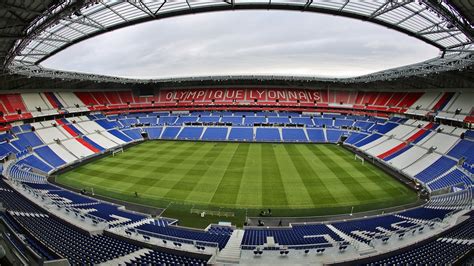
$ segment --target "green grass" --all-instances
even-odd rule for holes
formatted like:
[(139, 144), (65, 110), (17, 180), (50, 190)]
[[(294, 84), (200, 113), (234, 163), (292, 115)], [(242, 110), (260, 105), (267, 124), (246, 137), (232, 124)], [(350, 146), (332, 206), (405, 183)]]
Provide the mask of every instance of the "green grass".
[[(110, 156), (84, 165), (57, 177), (56, 181), (67, 186), (78, 188), (94, 189), (96, 194), (142, 204), (159, 207), (168, 207), (163, 215), (180, 218), (181, 224), (200, 227), (221, 220), (229, 220), (238, 224), (242, 223), (246, 214), (255, 215), (262, 209), (271, 208), (274, 216), (303, 216), (348, 213), (353, 205), (356, 212), (389, 207), (410, 203), (416, 200), (416, 194), (381, 170), (368, 163), (362, 165), (360, 161), (354, 161), (352, 153), (336, 145), (318, 144), (223, 143), (201, 142), (150, 141), (133, 147), (114, 157)], [(237, 215), (233, 218), (222, 218), (210, 216), (204, 219), (197, 219), (197, 214), (190, 214), (191, 207), (208, 210), (229, 210)], [(134, 197), (134, 192), (140, 193), (138, 198)]]

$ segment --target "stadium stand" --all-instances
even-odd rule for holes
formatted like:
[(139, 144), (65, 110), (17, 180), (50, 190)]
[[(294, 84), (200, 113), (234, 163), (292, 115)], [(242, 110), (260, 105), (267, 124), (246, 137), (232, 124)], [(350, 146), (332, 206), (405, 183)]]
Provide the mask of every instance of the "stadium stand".
[(326, 138), (324, 132), (324, 130), (320, 129), (307, 129), (307, 132), (309, 140), (313, 142), (326, 142)]
[[(432, 197), (425, 206), (384, 216), (321, 224), (293, 224), (289, 227), (275, 228), (245, 227), (239, 248), (252, 252), (261, 246), (266, 250), (279, 250), (283, 247), (297, 250), (308, 249), (324, 252), (329, 249), (345, 249), (349, 246), (366, 247), (384, 239), (446, 222), (450, 217), (470, 204), (470, 198), (473, 182), (467, 170), (474, 157), (469, 147), (473, 144), (470, 132), (433, 123), (397, 118), (385, 119), (356, 116), (328, 115), (317, 117), (296, 113), (248, 112), (195, 112), (174, 117), (162, 112), (156, 120), (151, 113), (142, 113), (131, 116), (123, 115), (94, 115), (46, 121), (21, 127), (5, 135), (0, 147), (3, 155), (15, 154), (20, 159), (6, 167), (6, 172), (10, 178), (20, 182), (33, 191), (41, 191), (50, 203), (76, 213), (83, 213), (92, 221), (106, 224), (113, 234), (96, 237), (77, 235), (74, 239), (97, 246), (123, 240), (113, 235), (134, 232), (144, 239), (159, 239), (185, 245), (196, 245), (211, 248), (218, 247), (223, 253), (235, 232), (231, 229), (217, 229), (211, 226), (208, 230), (193, 230), (168, 224), (164, 219), (152, 219), (144, 215), (124, 210), (117, 206), (80, 195), (46, 183), (46, 175), (80, 160), (137, 141), (144, 141), (142, 133), (146, 132), (149, 139), (167, 139), (291, 142), (339, 142), (345, 135), (345, 145), (351, 146), (371, 156), (424, 185), (430, 191), (449, 191), (450, 193)], [(201, 263), (210, 259), (209, 254), (176, 253), (176, 249), (156, 250), (134, 246), (126, 241), (116, 244), (116, 251), (106, 255), (100, 248), (93, 252), (77, 253), (69, 244), (61, 244), (59, 253), (57, 238), (44, 233), (46, 215), (52, 216), (24, 202), (16, 205), (9, 203), (16, 212), (1, 216), (22, 230), (31, 231), (33, 236), (29, 243), (34, 243), (34, 250), (48, 258), (64, 257), (79, 264), (85, 261), (103, 262), (119, 260), (126, 264), (146, 262), (186, 262)], [(69, 225), (55, 217), (52, 225), (60, 232), (57, 237), (74, 234)], [(386, 261), (406, 262), (399, 256)], [(437, 102), (429, 104), (427, 108), (439, 108)], [(199, 126), (184, 125), (189, 122), (206, 124)], [(254, 126), (258, 123), (267, 123), (269, 127)], [(0, 193), (11, 193), (12, 188), (7, 188)], [(459, 255), (464, 254), (464, 246), (460, 246)], [(289, 126), (292, 122), (304, 127)], [(123, 260), (124, 254), (134, 254)], [(458, 255), (446, 259), (451, 262)], [(109, 240), (96, 240), (107, 236)], [(440, 101), (443, 95), (432, 101)], [(166, 126), (156, 127), (163, 122)], [(65, 104), (56, 96), (61, 105)], [(464, 133), (464, 139), (459, 138)]]
[(263, 128), (257, 127), (256, 129), (256, 133), (255, 140), (258, 141), (281, 141), (281, 138), (280, 133), (278, 128)]
[[(334, 93), (330, 90), (317, 90), (316, 92), (308, 90), (296, 90), (297, 98), (292, 98), (292, 92), (282, 91), (278, 92), (281, 97), (279, 105), (283, 107), (305, 105), (311, 102), (323, 105), (339, 105), (342, 101), (345, 107), (363, 110), (374, 110), (396, 112), (419, 115), (423, 115), (432, 110), (440, 110), (437, 116), (443, 118), (447, 117), (461, 121), (469, 119), (470, 111), (469, 93), (448, 93), (428, 92), (424, 93), (412, 92), (359, 92), (345, 91), (339, 92), (333, 97), (327, 97), (328, 93)], [(26, 114), (7, 117), (11, 121), (15, 119), (22, 120), (25, 115), (36, 117), (60, 113), (56, 110), (64, 109), (69, 112), (78, 112), (86, 110), (118, 110), (133, 107), (137, 108), (167, 106), (172, 103), (181, 105), (185, 107), (198, 97), (192, 90), (179, 91), (182, 96), (178, 104), (175, 99), (167, 97), (177, 93), (172, 90), (163, 90), (154, 96), (156, 103), (152, 105), (148, 98), (133, 97), (131, 91), (83, 92), (58, 92), (7, 94), (2, 96), (3, 114), (17, 114), (18, 109)], [(202, 106), (212, 104), (216, 106), (234, 103), (241, 104), (267, 105), (277, 103), (273, 100), (253, 102), (250, 99), (251, 95), (257, 94), (255, 90), (247, 89), (228, 89), (223, 93), (229, 97), (221, 101), (213, 103), (209, 100), (200, 100), (194, 103)], [(351, 121), (331, 121), (325, 118), (313, 120), (320, 126), (324, 125), (351, 126)], [(286, 124), (295, 118), (268, 118), (270, 122)], [(178, 124), (189, 122), (195, 122), (202, 119), (195, 117), (178, 118)], [(260, 90), (263, 99), (276, 93), (273, 89)], [(215, 92), (211, 89), (206, 89), (201, 92), (209, 96)], [(237, 95), (235, 91), (244, 96), (239, 98), (231, 98)], [(205, 118), (209, 121), (216, 121), (215, 118)], [(159, 122), (162, 126), (168, 119)], [(223, 118), (220, 122), (225, 122), (229, 118)], [(256, 118), (261, 124), (262, 118)], [(312, 124), (305, 119), (304, 123)], [(455, 114), (457, 110), (461, 110), (459, 114)], [(250, 123), (254, 118), (245, 122)], [(236, 123), (240, 123), (236, 120), (232, 119)]]
[(207, 128), (206, 128), (204, 133), (202, 136), (202, 140), (227, 140), (228, 128), (224, 127), (219, 127), (215, 128), (213, 127), (209, 127)]
[(36, 154), (40, 157), (50, 165), (56, 168), (66, 164), (66, 162), (59, 157), (56, 153), (47, 146), (45, 146), (35, 149)]
[(283, 141), (290, 141), (303, 142), (307, 142), (308, 140), (304, 131), (304, 129), (300, 129), (284, 128), (282, 130), (282, 137)]
[(149, 140), (150, 139), (159, 139), (161, 135), (162, 131), (162, 127), (149, 127), (144, 129), (145, 131), (146, 132), (147, 132)]
[[(218, 246), (223, 251), (233, 232), (227, 231), (215, 234), (208, 232), (185, 229), (157, 221), (152, 223), (146, 216), (122, 210), (113, 205), (78, 195), (44, 183), (46, 179), (31, 170), (36, 169), (43, 173), (48, 173), (98, 152), (116, 148), (123, 144), (142, 139), (141, 132), (147, 132), (150, 139), (172, 139), (260, 141), (338, 142), (343, 134), (348, 136), (345, 142), (373, 156), (382, 154), (406, 142), (403, 146), (381, 160), (423, 183), (432, 191), (454, 187), (462, 189), (453, 197), (439, 196), (428, 203), (427, 207), (385, 216), (352, 221), (332, 223), (328, 225), (320, 224), (301, 225), (295, 224), (289, 228), (245, 228), (241, 245), (242, 249), (251, 251), (260, 246), (272, 250), (272, 243), (298, 250), (307, 248), (322, 251), (326, 249), (350, 246), (356, 241), (358, 245), (369, 244), (388, 235), (398, 234), (445, 220), (454, 210), (465, 208), (467, 202), (464, 188), (472, 187), (472, 180), (462, 171), (457, 168), (455, 159), (472, 160), (472, 154), (461, 144), (470, 145), (470, 140), (459, 140), (459, 136), (436, 132), (436, 125), (392, 118), (391, 122), (377, 121), (377, 125), (363, 117), (346, 118), (337, 116), (311, 120), (309, 116), (291, 114), (282, 119), (271, 120), (278, 124), (284, 121), (290, 122), (299, 117), (303, 122), (304, 128), (278, 127), (192, 126), (182, 126), (183, 121), (204, 121), (208, 123), (218, 123), (217, 119), (205, 119), (205, 117), (218, 117), (221, 121), (221, 114), (190, 114), (191, 120), (185, 119), (186, 115), (181, 115), (180, 119), (168, 120), (166, 128), (153, 127), (151, 120), (137, 128), (130, 128), (134, 123), (130, 117), (97, 116), (79, 117), (57, 121), (59, 128), (77, 126), (79, 134), (70, 134), (69, 130), (61, 131), (49, 122), (39, 124), (42, 141), (36, 136), (37, 132), (25, 132), (6, 137), (10, 141), (22, 141), (19, 147), (35, 146), (33, 154), (27, 156), (8, 168), (11, 177), (23, 182), (33, 190), (46, 191), (52, 203), (68, 207), (71, 211), (86, 212), (88, 216), (109, 224), (110, 229), (126, 227), (146, 237), (162, 239), (188, 245), (194, 241), (208, 247)], [(201, 257), (189, 253), (182, 258), (171, 251), (152, 251), (143, 249), (143, 253), (125, 262), (129, 263), (151, 261), (200, 261)], [(37, 232), (43, 222), (38, 216), (10, 215), (10, 220), (32, 231), (38, 238), (48, 238), (43, 232)], [(123, 254), (136, 252), (132, 247), (122, 251), (119, 247), (117, 255), (101, 255), (88, 251), (86, 259), (99, 261), (111, 261)], [(72, 261), (80, 262), (80, 257), (70, 257), (70, 247), (65, 244), (63, 253), (57, 253), (58, 243), (51, 239), (43, 249), (54, 246), (53, 252), (45, 257), (63, 256)], [(432, 153), (428, 153), (429, 140), (418, 143), (414, 142), (422, 135), (428, 136), (433, 143), (447, 135), (450, 141), (439, 150), (435, 148)], [(238, 112), (226, 113), (227, 117), (243, 121), (260, 117)], [(363, 131), (353, 131), (347, 128), (358, 123), (364, 127)], [(54, 225), (57, 230), (68, 232), (62, 222)], [(11, 153), (20, 154), (20, 150), (10, 145)], [(148, 115), (140, 114), (136, 124)], [(272, 113), (265, 113), (267, 118), (274, 117)], [(422, 124), (421, 129), (412, 124)], [(331, 128), (317, 128), (323, 125)], [(34, 227), (32, 221), (38, 221)], [(278, 114), (280, 118), (286, 114)], [(273, 242), (268, 242), (270, 236)]]
[[(426, 156), (423, 161), (421, 160), (414, 164), (410, 166), (414, 169), (413, 172), (409, 172), (408, 167), (406, 170), (407, 173), (413, 176), (417, 179), (425, 183), (430, 181), (451, 169), (456, 163), (456, 162), (448, 158), (439, 155), (433, 154), (429, 154), (431, 155)], [(418, 171), (423, 168), (425, 170)]]
[(178, 255), (170, 253), (165, 253), (167, 252), (153, 250), (142, 255), (140, 257), (130, 261), (125, 265), (146, 265), (165, 264), (188, 265), (202, 265), (206, 264), (209, 260), (211, 256), (188, 256)]
[(232, 127), (230, 130), (230, 134), (228, 138), (228, 140), (239, 141), (246, 141), (253, 140), (254, 138), (253, 128), (246, 128)]
[(162, 134), (162, 138), (165, 139), (175, 139), (180, 131), (182, 129), (179, 127), (165, 127)]
[(220, 231), (219, 232), (210, 230), (206, 232), (205, 231), (197, 230), (182, 228), (174, 226), (163, 226), (153, 223), (145, 223), (135, 228), (146, 234), (151, 234), (152, 237), (154, 233), (161, 235), (176, 237), (193, 241), (197, 241), (201, 245), (206, 246), (211, 245), (211, 246), (217, 243), (220, 249), (224, 248), (231, 234), (232, 234), (232, 230)]
[(457, 260), (470, 251), (472, 251), (472, 243), (465, 240), (472, 240), (474, 237), (473, 227), (474, 229), (474, 220), (472, 216), (452, 229), (436, 238), (427, 242), (424, 242), (398, 254), (390, 256), (390, 257), (368, 263), (368, 265), (376, 265), (415, 264), (423, 265), (430, 264), (434, 262), (441, 264), (449, 264)]
[(413, 147), (402, 153), (396, 157), (388, 161), (388, 164), (398, 169), (402, 169), (408, 166), (418, 160), (424, 155), (427, 153), (427, 150), (418, 146), (413, 146)]
[[(469, 265), (473, 263), (474, 231), (474, 130), (473, 53), (474, 35), (472, 28), (473, 1), (286, 1), (31, 1), (8, 0), (0, 2), (0, 90), (0, 218), (2, 265), (267, 265)], [(49, 68), (47, 61), (69, 47), (104, 33), (162, 18), (215, 11), (246, 10), (302, 11), (328, 14), (371, 22), (398, 31), (439, 51), (436, 57), (425, 61), (357, 76), (337, 77), (258, 75), (245, 68), (250, 75), (195, 76), (181, 77), (178, 71), (169, 78), (138, 78), (131, 72), (122, 77), (97, 74), (82, 73)], [(203, 206), (188, 206), (174, 197), (173, 193), (184, 194), (189, 182), (175, 177), (171, 166), (186, 156), (163, 159), (164, 164), (151, 167), (148, 176), (126, 188), (126, 192), (115, 190), (112, 186), (132, 177), (133, 168), (149, 157), (132, 155), (128, 171), (120, 171), (135, 145), (150, 140), (178, 140), (181, 145), (187, 141), (215, 141), (258, 142), (254, 144), (202, 143), (213, 149), (197, 150), (198, 144), (189, 145), (194, 167), (183, 171), (202, 191), (193, 191)], [(203, 190), (228, 192), (228, 181), (242, 190), (244, 184), (267, 187), (273, 196), (279, 190), (289, 197), (269, 198), (276, 207), (280, 200), (294, 203), (295, 210), (261, 210), (250, 207), (267, 205), (266, 189), (243, 191), (237, 208), (229, 207), (225, 200), (203, 198)], [(111, 175), (108, 195), (92, 183), (99, 177), (84, 167), (67, 173), (71, 185), (85, 179), (84, 188), (68, 189), (55, 183), (57, 175), (109, 155), (114, 156), (104, 160)], [(418, 200), (407, 205), (378, 209), (386, 197), (399, 195), (405, 189)], [(305, 196), (323, 209), (324, 217), (278, 217), (281, 212), (314, 215), (296, 196)], [(248, 161), (248, 165), (226, 165), (215, 150), (236, 145), (243, 147), (229, 152)], [(309, 176), (290, 181), (316, 184), (317, 189), (301, 191), (301, 195), (286, 194), (295, 185), (277, 174)], [(148, 185), (167, 192), (164, 197), (153, 195), (162, 209), (152, 208), (142, 194)], [(337, 162), (337, 151), (323, 160), (308, 160), (315, 153), (333, 152), (330, 147), (348, 151), (350, 161)], [(287, 167), (268, 169), (267, 160), (284, 161), (276, 153), (281, 149), (289, 155)], [(142, 59), (161, 57), (147, 49), (139, 52), (148, 56), (134, 56), (123, 49), (125, 56), (139, 59), (139, 67), (146, 67)], [(362, 47), (380, 56), (377, 50), (388, 45), (364, 40)], [(345, 40), (322, 36), (318, 41), (328, 41), (336, 51)], [(198, 224), (208, 223), (202, 230), (181, 226), (188, 217)], [(152, 183), (151, 175), (159, 176), (162, 169), (173, 173), (170, 178)], [(366, 191), (363, 179), (384, 188), (381, 192)], [(344, 172), (344, 162), (361, 173), (348, 173), (344, 179), (334, 172)], [(378, 173), (392, 175), (396, 183), (379, 181)], [(281, 56), (279, 44), (272, 39), (268, 44)], [(343, 206), (333, 205), (340, 198), (350, 200)], [(185, 217), (183, 221), (162, 217), (168, 215)], [(211, 182), (204, 174), (217, 176), (220, 180)], [(338, 177), (328, 182), (319, 177), (332, 176)], [(366, 202), (361, 195), (373, 197), (374, 202)], [(68, 57), (71, 65), (83, 63)], [(327, 33), (324, 23), (315, 26)], [(264, 46), (259, 53), (265, 55), (269, 47)], [(309, 167), (297, 167), (298, 159)], [(372, 166), (387, 173), (370, 171)], [(325, 199), (320, 202), (313, 196), (317, 194)], [(358, 34), (358, 41), (370, 35)], [(242, 223), (238, 228), (227, 221)], [(161, 150), (150, 156), (162, 156)], [(351, 64), (363, 69), (355, 60)], [(94, 49), (86, 50), (94, 57)]]
[(180, 132), (177, 137), (178, 139), (182, 139), (199, 140), (203, 132), (203, 128), (201, 127), (184, 127)]

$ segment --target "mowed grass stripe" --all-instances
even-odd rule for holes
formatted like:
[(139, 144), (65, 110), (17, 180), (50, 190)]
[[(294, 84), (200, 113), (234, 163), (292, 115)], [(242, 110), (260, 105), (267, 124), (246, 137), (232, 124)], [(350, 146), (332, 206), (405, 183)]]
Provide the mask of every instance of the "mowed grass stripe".
[[(129, 183), (129, 186), (134, 181), (144, 175), (141, 173), (134, 173), (130, 171), (133, 169), (144, 169), (151, 162), (156, 162), (156, 158), (165, 153), (166, 150), (171, 146), (167, 143), (163, 143), (163, 145), (156, 145), (153, 149), (143, 150), (141, 145), (132, 147), (123, 153), (114, 157), (110, 157), (103, 161), (97, 161), (101, 164), (96, 165), (96, 171), (100, 171), (101, 174), (104, 180), (98, 183), (99, 186), (105, 186), (103, 187), (114, 186), (120, 187), (123, 185), (115, 182), (125, 181)], [(141, 159), (135, 159), (140, 157)], [(135, 158), (133, 161), (132, 158)]]
[(246, 143), (239, 143), (230, 163), (227, 168), (211, 201), (216, 204), (235, 204), (242, 179), (243, 174), (245, 165), (245, 161), (248, 155), (249, 147), (250, 144)]
[[(336, 145), (306, 144), (234, 143), (191, 142), (173, 141), (150, 141), (127, 149), (123, 154), (97, 160), (60, 175), (57, 180), (61, 183), (81, 189), (93, 187), (105, 195), (162, 207), (166, 207), (169, 201), (177, 202), (173, 206), (194, 206), (205, 209), (223, 207), (229, 208), (282, 209), (321, 209), (330, 207), (357, 206), (361, 204), (379, 206), (391, 206), (416, 200), (416, 194), (382, 171), (368, 163), (364, 165), (353, 160), (353, 154)], [(357, 183), (371, 193), (361, 192), (353, 188)], [(343, 183), (341, 179), (349, 181), (351, 177), (358, 182)], [(334, 165), (344, 169), (347, 173), (340, 173)], [(362, 194), (369, 197), (362, 200), (360, 195), (356, 197), (354, 193)], [(132, 197), (135, 190), (140, 194), (139, 198)], [(319, 150), (312, 149), (319, 145)]]
[[(131, 176), (129, 173), (123, 174), (123, 169), (125, 168), (126, 162), (137, 155), (136, 148), (142, 147), (141, 146), (135, 146), (129, 149), (124, 153), (119, 155), (102, 159), (85, 165), (72, 171), (65, 173), (63, 177), (71, 179), (88, 179), (89, 184), (97, 180), (96, 187), (107, 187), (111, 186), (120, 188), (124, 185), (129, 185)], [(153, 150), (148, 149), (146, 154), (159, 153), (168, 147), (172, 145), (172, 143), (165, 143), (164, 145), (160, 145)]]
[(196, 186), (199, 182), (202, 177), (206, 174), (208, 167), (202, 167), (209, 163), (212, 164), (217, 158), (220, 154), (223, 149), (224, 149), (224, 145), (213, 144), (215, 145), (206, 145), (202, 147), (208, 150), (200, 157), (200, 159), (193, 164), (185, 166), (188, 168), (186, 174), (182, 175), (180, 179), (170, 190), (165, 196), (165, 198), (169, 198), (180, 199), (187, 198), (191, 191), (193, 191)]
[(314, 205), (332, 203), (337, 202), (326, 186), (321, 180), (324, 177), (320, 177), (319, 174), (310, 167), (310, 164), (297, 148), (296, 148), (294, 143), (293, 145), (285, 145), (285, 148), (290, 158), (298, 172), (312, 200)]
[(288, 153), (283, 145), (276, 145), (275, 148), (276, 154), (280, 154), (276, 157), (276, 161), (279, 171), (280, 171), (288, 202), (288, 204), (292, 206), (311, 207), (315, 204), (312, 199), (310, 195), (309, 187), (305, 186), (305, 185), (299, 173), (297, 168), (294, 164), (291, 159), (292, 155), (288, 154)]
[[(315, 156), (314, 150), (311, 150), (309, 145), (300, 145), (296, 146), (301, 153), (303, 157), (307, 158), (309, 166), (313, 169), (313, 171), (319, 175), (321, 181), (329, 191), (334, 198), (339, 202), (345, 202), (358, 205), (359, 201), (352, 190), (350, 186), (346, 186), (340, 179), (340, 178), (329, 166), (327, 160), (322, 160), (324, 154), (319, 154)], [(334, 201), (333, 205), (337, 205), (338, 203)]]
[(288, 201), (286, 195), (285, 189), (283, 185), (282, 178), (279, 168), (275, 166), (276, 161), (276, 157), (274, 147), (272, 147), (276, 144), (261, 144), (262, 152), (261, 151), (262, 165), (262, 188), (261, 186), (262, 192), (263, 206), (284, 206), (288, 205)]
[(261, 174), (262, 170), (261, 149), (260, 144), (253, 144), (249, 146), (249, 155), (246, 160), (244, 171), (238, 194), (236, 203), (238, 206), (247, 207), (257, 206), (258, 207), (263, 206), (262, 195), (262, 178)]
[[(363, 164), (358, 161), (347, 161), (351, 163), (351, 167), (357, 171), (365, 178), (378, 187), (380, 191), (384, 191), (382, 195), (376, 195), (379, 197), (388, 197), (386, 196), (395, 197), (399, 197), (400, 193), (405, 194), (409, 194), (412, 192), (410, 190), (401, 184), (382, 170), (377, 168), (369, 162)], [(334, 149), (332, 152), (337, 155), (342, 157), (343, 156), (351, 157), (354, 155), (347, 150), (341, 149)], [(376, 191), (374, 189), (374, 194)]]
[(153, 163), (153, 161), (149, 162), (142, 170), (142, 174), (148, 177), (152, 177), (154, 176), (159, 179), (150, 186), (146, 187), (146, 193), (157, 195), (164, 197), (174, 185), (184, 170), (185, 165), (180, 165), (180, 162), (186, 162), (195, 156), (199, 146), (193, 145), (178, 145), (174, 151), (169, 150), (165, 151), (165, 154), (163, 158), (157, 162)]
[[(169, 148), (176, 146), (171, 143), (167, 142), (158, 142), (154, 145), (150, 145), (150, 143), (143, 143), (142, 145), (138, 145), (126, 150), (124, 153), (120, 153), (113, 157), (109, 157), (105, 159), (103, 163), (106, 164), (111, 160), (110, 162), (115, 162), (115, 161), (123, 163), (134, 162), (148, 163), (151, 160), (155, 161), (156, 157), (161, 157), (166, 154), (170, 152)], [(189, 143), (184, 146), (191, 146), (193, 143)], [(171, 152), (175, 151), (173, 149)]]
[(321, 159), (335, 175), (345, 186), (350, 187), (353, 195), (360, 201), (365, 201), (368, 199), (375, 199), (376, 197), (372, 194), (351, 175), (353, 174), (349, 172), (344, 168), (339, 165), (343, 159), (341, 159), (337, 162), (332, 158), (334, 157), (327, 154), (332, 153), (330, 148), (329, 148), (324, 145), (313, 145), (310, 150), (315, 153), (323, 156)]
[(237, 148), (237, 146), (232, 143), (220, 143), (216, 145), (221, 145), (224, 147), (221, 151), (219, 155), (214, 159), (209, 159), (206, 163), (207, 171), (205, 175), (201, 178), (199, 182), (187, 197), (186, 200), (189, 200), (189, 202), (196, 202), (202, 204), (210, 204), (213, 197), (228, 167)]
[[(151, 190), (155, 193), (164, 197), (166, 194), (174, 185), (174, 184), (179, 181), (174, 178), (169, 178), (168, 174), (176, 168), (169, 165), (173, 162), (176, 162), (177, 158), (180, 160), (184, 160), (193, 156), (198, 150), (195, 142), (190, 145), (181, 149), (181, 151), (174, 156), (169, 157), (167, 160), (161, 161), (157, 163), (154, 160), (149, 162), (144, 165), (139, 165), (137, 164), (135, 169), (127, 169), (124, 171), (129, 171), (131, 170), (137, 172), (137, 175), (139, 175), (141, 171), (142, 176), (138, 177), (131, 186), (130, 186), (124, 190), (131, 192), (139, 191), (143, 191), (146, 193)], [(155, 187), (160, 189), (160, 191), (156, 191)], [(153, 166), (154, 163), (157, 166)]]

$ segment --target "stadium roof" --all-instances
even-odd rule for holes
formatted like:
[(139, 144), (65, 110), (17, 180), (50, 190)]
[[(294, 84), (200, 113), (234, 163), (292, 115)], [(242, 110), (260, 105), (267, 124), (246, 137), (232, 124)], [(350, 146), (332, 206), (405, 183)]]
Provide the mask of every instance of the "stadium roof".
[[(53, 70), (42, 67), (39, 63), (74, 44), (86, 39), (120, 28), (148, 21), (189, 14), (216, 11), (253, 9), (266, 9), (287, 10), (324, 13), (349, 17), (371, 22), (391, 28), (419, 39), (440, 49), (440, 56), (420, 63), (352, 78), (284, 77), (266, 76), (265, 79), (275, 79), (292, 80), (297, 79), (330, 82), (352, 83), (381, 81), (416, 76), (424, 76), (435, 73), (466, 69), (474, 64), (474, 33), (472, 25), (472, 4), (466, 0), (449, 1), (429, 0), (407, 1), (396, 0), (378, 1), (348, 0), (321, 1), (307, 0), (238, 0), (216, 1), (141, 1), (137, 0), (125, 1), (70, 0), (66, 1), (28, 1), (10, 0), (0, 4), (0, 51), (3, 61), (2, 68), (13, 74), (18, 74), (30, 77), (37, 77), (82, 80), (119, 83), (164, 83), (197, 80), (193, 77), (172, 79), (132, 79)], [(229, 77), (199, 77), (205, 80), (221, 80)]]
[[(8, 52), (15, 46), (15, 44), (27, 36), (26, 29), (43, 15), (48, 9), (52, 5), (53, 1), (43, 1), (39, 0), (33, 1), (9, 1), (0, 1), (0, 59), (2, 63), (5, 63), (7, 59), (12, 55)], [(2, 64), (3, 69), (4, 64)]]

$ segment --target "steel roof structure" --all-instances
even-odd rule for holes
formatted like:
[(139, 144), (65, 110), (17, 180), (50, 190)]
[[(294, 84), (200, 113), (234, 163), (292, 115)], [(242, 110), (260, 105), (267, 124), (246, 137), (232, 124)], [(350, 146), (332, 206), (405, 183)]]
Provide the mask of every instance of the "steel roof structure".
[[(144, 22), (182, 15), (216, 11), (237, 10), (287, 10), (331, 14), (353, 18), (371, 22), (405, 33), (440, 49), (439, 57), (419, 63), (357, 77), (339, 79), (312, 77), (278, 77), (268, 76), (264, 78), (302, 79), (332, 82), (353, 83), (380, 81), (464, 69), (474, 65), (474, 31), (469, 16), (462, 15), (469, 11), (469, 4), (464, 1), (428, 0), (407, 1), (399, 0), (372, 1), (356, 0), (212, 0), (202, 1), (179, 0), (169, 1), (165, 0), (157, 1), (133, 0), (125, 1), (70, 0), (66, 1), (44, 1), (48, 7), (29, 22), (7, 53), (3, 65), (10, 73), (34, 77), (88, 80), (100, 82), (133, 83), (154, 83), (175, 81), (180, 82), (196, 79), (192, 77), (173, 79), (131, 79), (47, 69), (39, 64), (48, 58), (74, 44), (87, 39), (113, 30)], [(224, 79), (227, 77), (203, 77), (207, 79)], [(11, 8), (16, 3), (3, 5)], [(456, 8), (462, 3), (462, 9)]]
[(3, 64), (10, 55), (10, 52), (17, 42), (26, 37), (25, 30), (37, 19), (42, 16), (48, 9), (52, 5), (53, 1), (44, 0), (46, 1), (39, 0), (23, 1), (5, 0), (7, 1), (0, 1), (0, 63), (0, 69), (3, 69)]

